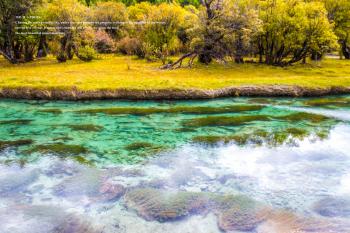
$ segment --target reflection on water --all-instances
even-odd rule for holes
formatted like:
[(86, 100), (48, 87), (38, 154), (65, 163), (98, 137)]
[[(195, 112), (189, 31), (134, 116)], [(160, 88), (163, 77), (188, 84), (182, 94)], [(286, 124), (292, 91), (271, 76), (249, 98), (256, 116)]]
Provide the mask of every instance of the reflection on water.
[(348, 142), (350, 137), (350, 96), (318, 99), (253, 99), (246, 98), (180, 102), (139, 102), (117, 101), (69, 103), (65, 102), (0, 101), (0, 233), (95, 232), (241, 232), (278, 233), (312, 232), (327, 233), (350, 232), (350, 146)]

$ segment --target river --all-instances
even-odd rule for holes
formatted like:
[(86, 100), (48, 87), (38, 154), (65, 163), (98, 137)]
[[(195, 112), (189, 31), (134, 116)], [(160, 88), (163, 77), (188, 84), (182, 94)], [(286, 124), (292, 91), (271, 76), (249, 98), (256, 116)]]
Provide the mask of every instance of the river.
[(350, 231), (350, 96), (289, 99), (285, 98), (231, 98), (195, 101), (107, 101), (66, 102), (0, 100), (0, 233), (8, 233), (133, 232), (182, 232), (209, 233), (224, 232), (293, 233), (297, 232), (340, 233)]

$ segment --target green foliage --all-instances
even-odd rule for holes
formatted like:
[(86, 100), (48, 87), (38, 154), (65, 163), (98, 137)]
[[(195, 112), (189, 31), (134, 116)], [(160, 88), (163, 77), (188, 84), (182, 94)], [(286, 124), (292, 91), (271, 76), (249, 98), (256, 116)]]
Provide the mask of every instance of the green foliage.
[(85, 46), (83, 47), (79, 47), (78, 52), (78, 58), (83, 61), (87, 62), (92, 61), (92, 60), (97, 58), (97, 56), (96, 52), (94, 48), (89, 46)]
[(106, 27), (105, 31), (114, 38), (117, 39), (121, 39), (124, 35), (125, 37), (125, 32), (126, 26), (122, 23), (124, 23), (128, 21), (128, 14), (126, 6), (122, 3), (120, 2), (111, 1), (107, 1), (109, 2), (99, 2), (94, 6), (92, 8), (92, 12), (90, 17), (93, 21), (98, 22), (109, 22), (113, 24), (100, 25), (100, 26), (104, 26)]
[(192, 37), (192, 48), (198, 53), (200, 62), (207, 64), (211, 62), (213, 58), (224, 60), (227, 56), (234, 57), (235, 61), (239, 63), (243, 62), (243, 56), (249, 53), (252, 47), (251, 45), (252, 39), (257, 33), (261, 27), (261, 23), (258, 17), (258, 12), (255, 6), (247, 1), (230, 0), (218, 1), (211, 1), (209, 0), (204, 2), (204, 7), (200, 8), (197, 24), (189, 30)]
[(342, 55), (344, 55), (346, 59), (350, 59), (350, 1), (348, 0), (324, 0), (325, 6), (328, 11), (328, 17), (331, 22), (334, 23), (335, 33), (338, 37), (341, 48)]
[(15, 22), (19, 22), (21, 23), (25, 20), (25, 16), (36, 9), (41, 3), (41, 0), (1, 0), (0, 3), (0, 53), (8, 60), (12, 63), (16, 63), (22, 60), (23, 53), (25, 56), (24, 61), (31, 61), (35, 45), (33, 45), (33, 40), (36, 39), (32, 36), (23, 36), (25, 37), (18, 36), (15, 31), (15, 26), (19, 25)]
[(328, 51), (336, 46), (336, 38), (332, 30), (332, 26), (327, 19), (327, 12), (322, 3), (314, 1), (310, 2), (299, 0), (288, 1), (282, 0), (271, 0), (260, 3), (260, 17), (263, 22), (263, 29), (258, 38), (258, 42), (260, 58), (261, 62), (264, 54), (266, 64), (279, 64), (277, 65), (291, 64), (305, 59), (308, 54), (313, 51), (321, 53)]
[(180, 6), (175, 4), (167, 4), (163, 3), (157, 6), (146, 3), (142, 3), (129, 7), (130, 20), (143, 21), (146, 23), (139, 26), (135, 26), (133, 33), (143, 42), (143, 49), (145, 52), (146, 57), (150, 58), (154, 57), (160, 59), (165, 63), (168, 56), (179, 50), (181, 46), (181, 42), (177, 36), (180, 28), (184, 27), (186, 22), (189, 18), (185, 16), (190, 13)]
[(65, 22), (64, 27), (60, 27), (63, 25), (56, 25), (59, 26), (55, 30), (56, 33), (60, 33), (60, 35), (53, 38), (53, 43), (52, 50), (56, 55), (59, 62), (64, 62), (68, 59), (72, 59), (74, 55), (77, 51), (81, 41), (79, 37), (83, 30), (83, 26), (82, 22), (86, 19), (87, 15), (87, 8), (77, 0), (52, 0), (45, 8), (46, 21), (61, 22)]
[[(229, 57), (237, 63), (243, 63), (245, 57), (259, 55), (259, 61), (267, 64), (283, 66), (306, 60), (310, 54), (312, 59), (317, 60), (324, 54), (338, 49), (339, 45), (345, 58), (350, 58), (350, 0), (268, 0), (264, 1), (252, 0), (205, 0), (201, 3), (197, 0), (180, 0), (176, 1), (156, 0), (143, 1), (139, 0), (20, 0), (14, 1), (2, 0), (0, 4), (0, 51), (3, 56), (13, 63), (20, 61), (33, 61), (36, 53), (38, 57), (44, 56), (49, 52), (57, 56), (58, 60), (62, 62), (72, 59), (75, 55), (90, 61), (93, 47), (100, 53), (111, 53), (115, 51), (151, 60), (160, 59), (168, 67), (180, 66), (183, 59), (190, 59), (190, 65), (197, 56), (200, 62), (208, 64), (214, 59), (226, 62)], [(68, 22), (64, 26), (53, 29), (43, 24), (38, 32), (54, 32), (60, 35), (21, 35), (15, 33), (16, 21), (27, 22), (27, 26), (31, 27), (38, 21)], [(179, 53), (184, 53), (180, 60), (174, 61), (168, 58)], [(40, 19), (17, 18), (14, 16), (41, 16)], [(107, 22), (97, 25), (84, 25), (85, 21), (94, 22)], [(78, 56), (80, 47), (84, 56)]]

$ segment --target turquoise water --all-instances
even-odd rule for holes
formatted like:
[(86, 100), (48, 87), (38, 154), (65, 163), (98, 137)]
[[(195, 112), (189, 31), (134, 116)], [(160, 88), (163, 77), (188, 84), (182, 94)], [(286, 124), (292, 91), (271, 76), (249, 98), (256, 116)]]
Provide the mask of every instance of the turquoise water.
[(0, 100), (0, 232), (157, 232), (346, 232), (350, 232), (350, 103), (350, 96), (337, 97), (306, 99), (233, 98), (202, 101), (165, 101), (161, 102), (141, 101), (111, 101), (61, 102)]

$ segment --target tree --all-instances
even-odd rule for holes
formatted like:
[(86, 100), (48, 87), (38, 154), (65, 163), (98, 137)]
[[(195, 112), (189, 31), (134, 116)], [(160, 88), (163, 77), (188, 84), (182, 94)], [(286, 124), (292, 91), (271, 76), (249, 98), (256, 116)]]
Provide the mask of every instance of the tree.
[(184, 55), (177, 61), (174, 64), (163, 67), (166, 68), (172, 68), (181, 66), (184, 59), (189, 58), (189, 65), (190, 67), (197, 56), (200, 63), (209, 64), (214, 59), (226, 62), (226, 57), (233, 57), (236, 63), (243, 63), (243, 56), (250, 52), (251, 52), (253, 39), (260, 29), (261, 23), (258, 17), (258, 13), (254, 4), (250, 4), (250, 1), (236, 0), (204, 0), (203, 4), (198, 13), (198, 19), (196, 24), (192, 28), (188, 30), (191, 37), (191, 48), (190, 52)]
[(336, 46), (335, 44), (336, 38), (332, 30), (332, 27), (327, 18), (327, 12), (322, 3), (315, 1), (311, 2), (307, 2), (300, 0), (270, 0), (260, 3), (260, 17), (263, 22), (263, 29), (259, 35), (257, 41), (259, 50), (260, 60), (262, 63), (262, 57), (265, 56), (265, 63), (272, 65), (289, 65), (300, 61), (306, 58), (310, 53), (315, 52), (322, 54), (326, 51)]
[(328, 11), (328, 17), (331, 22), (334, 23), (335, 32), (338, 38), (338, 41), (340, 45), (342, 54), (346, 59), (350, 59), (350, 1), (348, 0), (324, 0), (325, 6)]
[(111, 36), (116, 39), (119, 39), (125, 36), (125, 31), (127, 27), (128, 15), (127, 9), (123, 3), (110, 1), (111, 2), (98, 2), (92, 9), (92, 14), (91, 19), (96, 22), (108, 22), (104, 25), (96, 25), (98, 26), (102, 26), (106, 27), (105, 31)]
[(132, 37), (136, 37), (142, 44), (145, 55), (148, 59), (156, 58), (161, 60), (165, 64), (168, 56), (177, 51), (182, 45), (179, 36), (181, 29), (185, 28), (188, 22), (191, 18), (190, 15), (193, 14), (180, 6), (175, 4), (169, 4), (163, 3), (159, 5), (152, 5), (149, 3), (141, 3), (134, 6), (129, 7), (130, 20), (137, 23), (131, 27), (129, 32)]
[[(25, 46), (22, 45), (25, 38), (17, 36), (15, 28), (18, 22), (22, 22), (25, 16), (33, 9), (42, 2), (39, 0), (1, 0), (0, 3), (0, 53), (8, 60), (12, 63), (17, 63), (21, 61), (23, 50), (23, 46), (26, 47), (29, 52), (28, 40)], [(31, 38), (27, 38), (28, 39), (33, 39)]]
[(46, 20), (48, 21), (55, 22), (56, 29), (56, 33), (61, 33), (53, 39), (55, 41), (59, 40), (59, 48), (56, 52), (57, 60), (64, 63), (68, 59), (72, 59), (75, 53), (79, 57), (78, 50), (79, 52), (79, 36), (84, 30), (82, 22), (86, 19), (87, 9), (86, 7), (76, 0), (54, 0), (45, 7), (46, 11)]

